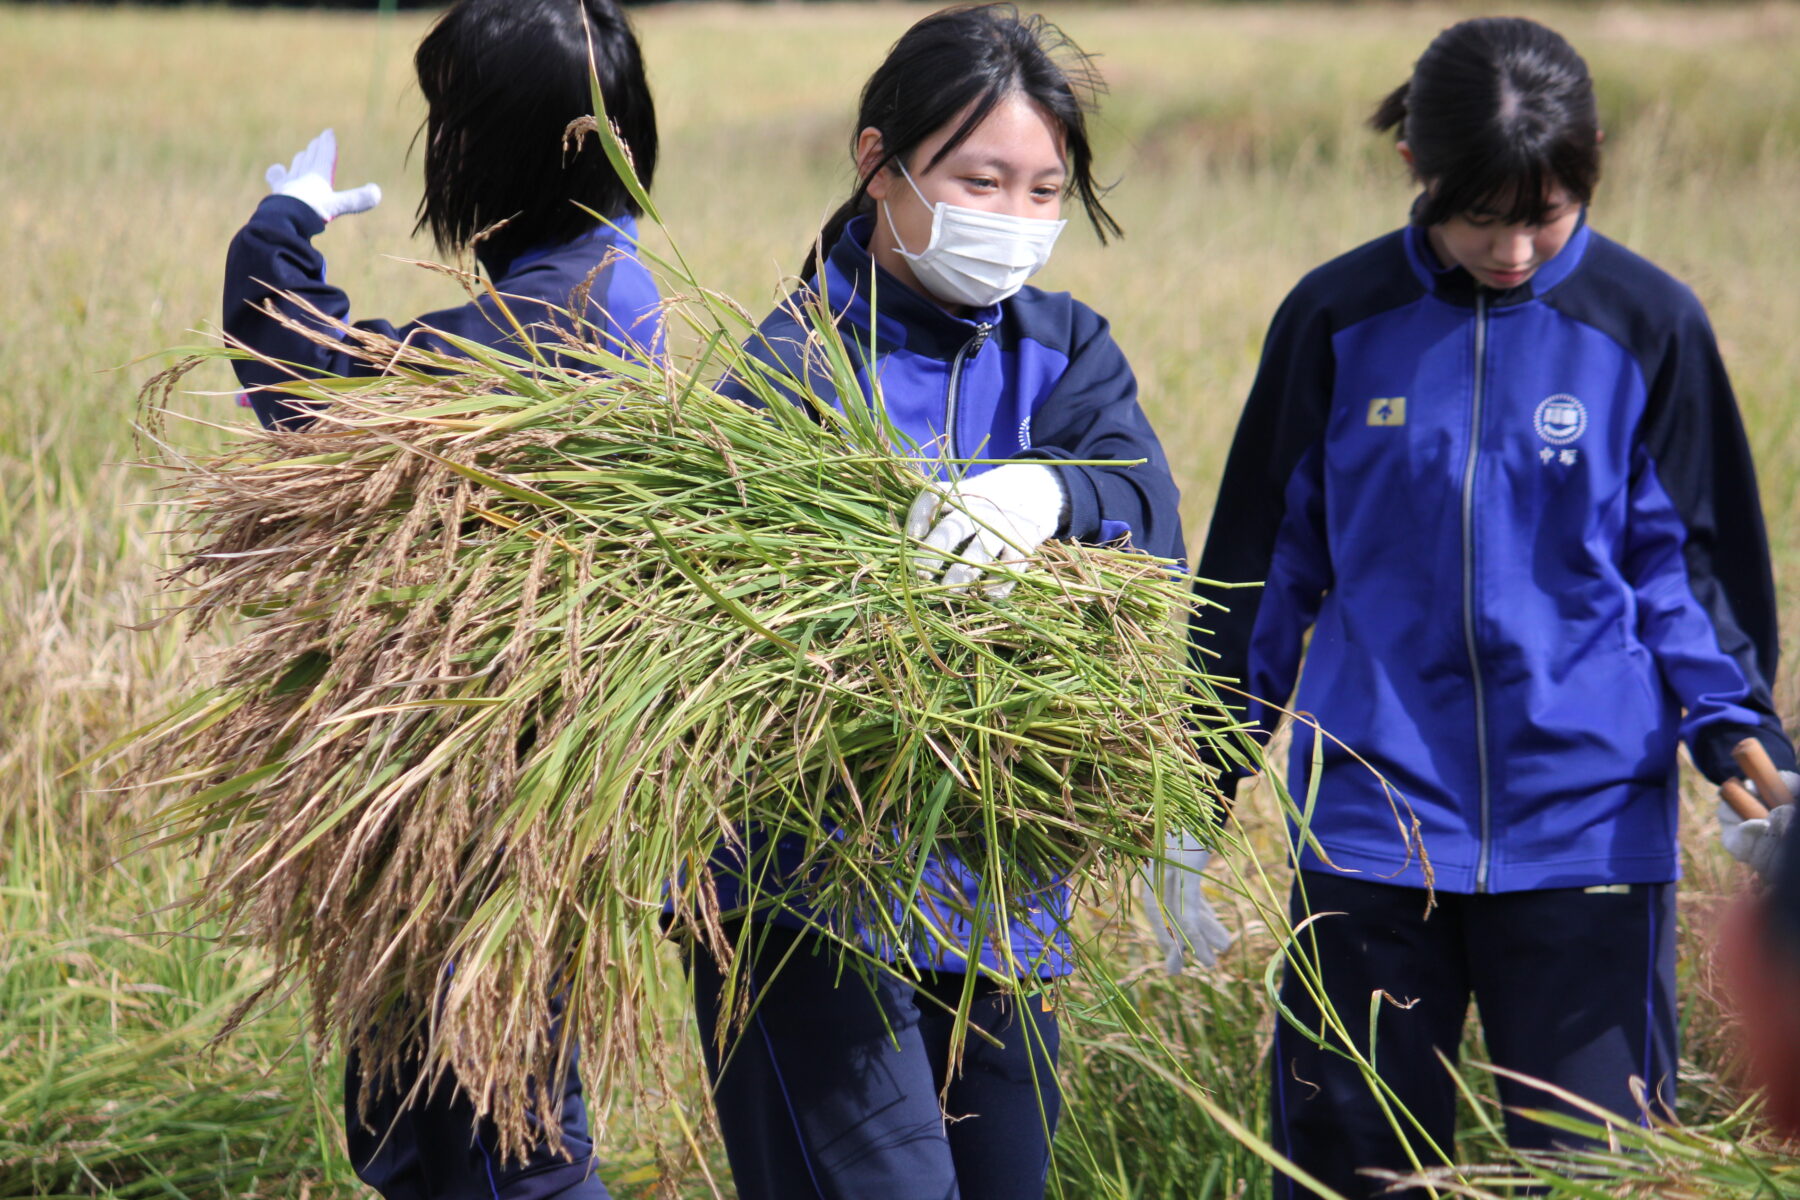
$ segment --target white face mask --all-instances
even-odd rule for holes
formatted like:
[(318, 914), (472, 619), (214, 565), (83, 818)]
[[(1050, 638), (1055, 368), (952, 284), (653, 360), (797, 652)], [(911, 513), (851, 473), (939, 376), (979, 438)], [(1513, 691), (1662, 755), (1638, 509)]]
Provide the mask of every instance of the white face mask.
[(1066, 220), (1034, 219), (927, 201), (902, 164), (895, 163), (919, 200), (933, 210), (931, 237), (925, 249), (914, 254), (903, 245), (885, 201), (882, 206), (899, 253), (907, 259), (918, 281), (936, 298), (947, 303), (986, 308), (1013, 295), (1046, 263)]

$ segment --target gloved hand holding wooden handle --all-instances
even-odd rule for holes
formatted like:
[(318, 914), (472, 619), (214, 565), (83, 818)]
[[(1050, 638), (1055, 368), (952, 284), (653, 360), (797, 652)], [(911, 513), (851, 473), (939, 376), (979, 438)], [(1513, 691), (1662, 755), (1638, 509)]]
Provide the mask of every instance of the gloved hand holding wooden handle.
[(1747, 820), (1765, 818), (1769, 815), (1769, 808), (1792, 802), (1793, 798), (1765, 749), (1755, 737), (1742, 739), (1733, 749), (1733, 758), (1742, 774), (1754, 784), (1761, 799), (1754, 795), (1737, 780), (1728, 780), (1720, 789), (1721, 798), (1740, 816)]
[(1748, 820), (1764, 819), (1769, 815), (1769, 811), (1754, 794), (1749, 791), (1740, 780), (1734, 778), (1726, 780), (1720, 787), (1720, 798), (1741, 818)]

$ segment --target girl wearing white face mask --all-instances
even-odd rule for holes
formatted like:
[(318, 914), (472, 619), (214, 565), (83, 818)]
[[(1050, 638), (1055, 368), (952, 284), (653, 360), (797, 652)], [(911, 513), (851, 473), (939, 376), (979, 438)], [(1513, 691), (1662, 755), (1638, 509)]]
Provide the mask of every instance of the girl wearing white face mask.
[[(1121, 542), (1162, 557), (1184, 556), (1175, 489), (1162, 449), (1137, 403), (1133, 376), (1102, 318), (1071, 297), (1024, 285), (1051, 255), (1067, 198), (1078, 202), (1101, 237), (1119, 232), (1094, 186), (1085, 122), (1098, 82), (1082, 53), (1042, 19), (996, 4), (937, 12), (906, 32), (865, 87), (852, 148), (859, 185), (827, 225), (801, 273), (806, 290), (826, 297), (869, 397), (878, 378), (887, 413), (934, 479), (908, 513), (908, 530), (945, 555), (929, 571), (946, 585), (1005, 591), (983, 565), (1025, 565), (1046, 539)], [(1048, 1002), (1017, 1003), (978, 980), (972, 1033), (957, 1064), (949, 1059), (951, 1020), (971, 965), (1047, 982), (1069, 971), (1067, 888), (1046, 886), (1038, 916), (972, 946), (966, 928), (979, 885), (955, 854), (943, 850), (928, 862), (919, 902), (946, 914), (943, 943), (910, 947), (907, 960), (924, 971), (916, 986), (838, 972), (838, 955), (814, 952), (796, 848), (747, 830), (744, 848), (722, 848), (713, 861), (722, 912), (752, 923), (754, 1009), (740, 1030), (722, 1010), (719, 969), (702, 951), (692, 957), (696, 1004), (726, 1146), (740, 1196), (1026, 1200), (1043, 1195), (1059, 1104), (1054, 1077), (1058, 1030)], [(751, 351), (832, 398), (831, 381), (806, 361), (807, 329), (789, 304), (764, 321)], [(745, 877), (757, 880), (757, 913), (743, 913)], [(728, 379), (723, 390), (750, 401), (748, 390)]]
[[(949, 199), (930, 200), (908, 171), (903, 159), (896, 157), (892, 165), (931, 218), (923, 249), (909, 250), (886, 195), (880, 203), (888, 237), (875, 239), (870, 248), (883, 266), (903, 277), (909, 268), (914, 285), (951, 310), (991, 307), (1016, 294), (1028, 278), (1045, 265), (1066, 221), (960, 205)], [(1013, 133), (1026, 139), (1048, 132), (1043, 117), (1024, 96), (1015, 95), (1004, 100), (990, 119), (1000, 137)], [(1000, 194), (997, 183), (979, 176), (963, 189), (973, 198)], [(882, 146), (878, 131), (870, 128), (859, 141), (859, 148), (875, 154)], [(1060, 202), (1060, 197), (1044, 196), (1044, 188), (1033, 188), (1026, 209)], [(934, 189), (955, 196), (958, 190), (951, 181)], [(892, 191), (891, 180), (883, 180), (883, 191)]]

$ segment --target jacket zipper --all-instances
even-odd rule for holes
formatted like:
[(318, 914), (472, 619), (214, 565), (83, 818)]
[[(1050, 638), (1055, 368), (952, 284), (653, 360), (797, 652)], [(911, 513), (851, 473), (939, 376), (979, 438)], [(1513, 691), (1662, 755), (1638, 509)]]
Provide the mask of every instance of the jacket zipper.
[(1487, 327), (1487, 305), (1485, 293), (1476, 293), (1475, 366), (1470, 443), (1465, 466), (1461, 502), (1463, 595), (1463, 625), (1475, 696), (1476, 744), (1479, 776), (1480, 844), (1475, 884), (1477, 893), (1487, 893), (1490, 861), (1491, 809), (1489, 758), (1484, 687), (1476, 639), (1474, 542), (1474, 486), (1483, 416)]
[(952, 361), (946, 400), (946, 433), (950, 459), (960, 459), (956, 438), (960, 379), (965, 361), (977, 354), (994, 329), (994, 325), (986, 322), (978, 324), (972, 337), (957, 353)]

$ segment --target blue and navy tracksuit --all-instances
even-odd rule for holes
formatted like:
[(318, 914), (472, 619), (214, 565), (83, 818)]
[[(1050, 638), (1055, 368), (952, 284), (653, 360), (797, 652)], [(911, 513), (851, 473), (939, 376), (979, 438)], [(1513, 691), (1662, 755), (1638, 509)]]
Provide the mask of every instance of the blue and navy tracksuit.
[[(713, 864), (722, 909), (747, 902), (743, 877), (754, 876), (760, 901), (788, 886), (799, 892), (755, 920), (757, 938), (803, 947), (766, 986), (758, 964), (751, 979), (769, 994), (714, 1071), (721, 1124), (742, 1197), (1021, 1197), (1041, 1195), (1057, 1104), (1054, 1089), (1055, 1021), (1043, 1003), (1027, 1003), (1023, 1021), (1000, 996), (982, 991), (984, 1024), (1018, 1030), (999, 1047), (973, 1036), (945, 1099), (950, 1115), (976, 1114), (946, 1129), (939, 1110), (945, 1035), (928, 992), (961, 985), (969, 951), (967, 922), (945, 922), (961, 950), (916, 946), (910, 961), (926, 973), (923, 991), (834, 974), (835, 956), (823, 955), (789, 981), (794, 961), (816, 959), (802, 879), (790, 884), (802, 853), (797, 840), (766, 841), (750, 830), (747, 852), (722, 847)], [(888, 418), (919, 450), (921, 465), (940, 474), (971, 458), (1120, 464), (1060, 467), (1067, 502), (1058, 536), (1087, 543), (1118, 540), (1160, 557), (1184, 557), (1176, 491), (1161, 447), (1137, 403), (1134, 376), (1101, 317), (1070, 297), (1029, 288), (995, 306), (954, 316), (876, 266), (866, 247), (872, 223), (865, 217), (852, 221), (808, 286), (830, 303), (868, 398), (878, 379)], [(1067, 973), (1068, 889), (1047, 886), (1040, 915), (1008, 923), (1006, 949), (991, 934), (974, 953), (994, 971), (1051, 978)], [(807, 326), (787, 305), (764, 320), (750, 352), (835, 401), (829, 376), (806, 358)], [(926, 868), (923, 904), (936, 892), (975, 907), (979, 880), (956, 856), (944, 850)], [(697, 1008), (705, 1041), (719, 1025), (716, 967), (699, 954), (694, 965)], [(752, 402), (748, 388), (727, 379), (722, 390)], [(883, 1011), (899, 1040), (880, 1034)], [(871, 951), (892, 958), (891, 948), (871, 943)]]
[[(230, 339), (287, 367), (246, 358), (233, 364), (263, 425), (294, 428), (313, 420), (303, 405), (274, 389), (297, 376), (377, 374), (380, 369), (345, 348), (320, 344), (261, 311), (267, 303), (291, 318), (340, 337), (347, 326), (449, 354), (458, 353), (440, 334), (522, 354), (517, 332), (489, 297), (426, 315), (401, 328), (380, 320), (348, 321), (349, 298), (325, 280), (325, 260), (311, 242), (325, 224), (309, 206), (287, 196), (266, 197), (230, 246), (225, 274), (224, 329)], [(606, 1200), (607, 1192), (598, 1175), (578, 1073), (572, 1062), (562, 1105), (562, 1131), (569, 1158), (539, 1146), (522, 1161), (501, 1159), (493, 1124), (478, 1120), (461, 1090), (442, 1084), (411, 1105), (404, 1101), (415, 1080), (410, 1076), (377, 1093), (359, 1119), (357, 1103), (363, 1080), (353, 1059), (346, 1068), (346, 1116), (350, 1156), (361, 1179), (389, 1200)], [(510, 311), (551, 360), (565, 333), (623, 356), (654, 353), (660, 345), (657, 288), (635, 255), (635, 225), (623, 214), (614, 228), (602, 226), (568, 243), (537, 248), (505, 262), (482, 262)], [(584, 291), (588, 298), (582, 325), (553, 309), (572, 310)], [(331, 320), (325, 325), (289, 296), (298, 297)], [(550, 998), (547, 1020), (560, 1020), (560, 999)]]
[[(321, 345), (262, 311), (271, 302), (286, 317), (342, 339), (347, 326), (451, 356), (459, 352), (440, 334), (523, 355), (516, 330), (489, 294), (462, 305), (426, 314), (401, 327), (382, 320), (348, 320), (349, 302), (344, 292), (326, 282), (325, 258), (311, 243), (326, 224), (310, 206), (289, 196), (267, 196), (230, 244), (225, 275), (224, 330), (228, 338), (302, 374), (336, 376), (377, 374), (380, 368), (354, 353), (354, 346)], [(560, 338), (566, 334), (622, 356), (642, 358), (660, 351), (659, 299), (655, 282), (636, 257), (636, 225), (628, 214), (619, 214), (612, 226), (601, 225), (568, 243), (533, 248), (507, 261), (481, 261), (512, 317), (554, 363)], [(302, 406), (275, 390), (297, 372), (256, 360), (239, 360), (233, 365), (263, 425), (295, 427), (309, 422)], [(580, 323), (565, 315), (584, 291), (588, 301)], [(330, 319), (323, 323), (288, 296), (296, 297)]]
[[(1376, 240), (1309, 273), (1277, 312), (1236, 438), (1198, 574), (1204, 581), (1267, 583), (1259, 590), (1201, 589), (1231, 610), (1197, 615), (1195, 639), (1255, 696), (1292, 705), (1324, 728), (1316, 807), (1298, 861), (1313, 907), (1349, 910), (1318, 925), (1327, 986), (1352, 1022), (1365, 1021), (1370, 987), (1432, 1002), (1390, 1018), (1418, 1036), (1380, 1030), (1383, 1070), (1453, 1051), (1469, 990), (1478, 998), (1496, 1057), (1509, 1052), (1502, 1026), (1521, 1026), (1535, 1066), (1576, 1092), (1634, 1113), (1624, 1079), (1639, 1073), (1668, 1099), (1674, 1077), (1672, 887), (1677, 875), (1677, 741), (1715, 782), (1732, 773), (1730, 747), (1754, 735), (1785, 768), (1795, 757), (1771, 704), (1778, 640), (1769, 556), (1749, 451), (1729, 383), (1701, 304), (1682, 284), (1582, 223), (1561, 252), (1519, 288), (1495, 293), (1435, 259), (1425, 228), (1415, 225)], [(1277, 1136), (1307, 1167), (1356, 1192), (1368, 1186), (1333, 1168), (1397, 1164), (1380, 1115), (1360, 1082), (1332, 1099), (1342, 1064), (1283, 1029), (1276, 1044)], [(1297, 724), (1288, 777), (1298, 796), (1312, 771), (1315, 734)], [(1441, 1112), (1419, 1112), (1446, 1143), (1454, 1121), (1447, 1094)], [(1589, 964), (1562, 976), (1553, 945)], [(1598, 954), (1596, 925), (1618, 937), (1618, 953)], [(1434, 886), (1445, 906), (1427, 922), (1424, 888)], [(1268, 730), (1274, 710), (1252, 702), (1249, 715)]]

